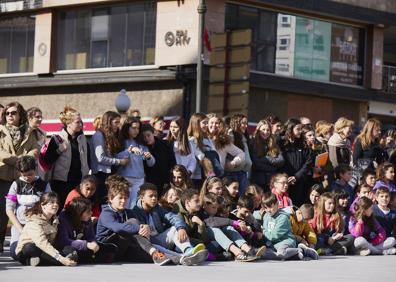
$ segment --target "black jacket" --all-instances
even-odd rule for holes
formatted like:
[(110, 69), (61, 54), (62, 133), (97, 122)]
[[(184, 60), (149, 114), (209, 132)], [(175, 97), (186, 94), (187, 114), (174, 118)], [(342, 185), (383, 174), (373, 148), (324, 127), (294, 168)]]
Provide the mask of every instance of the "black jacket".
[(170, 179), (170, 172), (172, 168), (176, 163), (175, 157), (173, 151), (166, 142), (155, 137), (155, 142), (153, 146), (148, 145), (149, 151), (154, 157), (156, 161), (154, 167), (148, 167), (145, 163), (145, 169), (146, 181), (152, 183), (156, 185), (160, 194), (162, 194), (162, 189), (165, 184), (169, 183)]

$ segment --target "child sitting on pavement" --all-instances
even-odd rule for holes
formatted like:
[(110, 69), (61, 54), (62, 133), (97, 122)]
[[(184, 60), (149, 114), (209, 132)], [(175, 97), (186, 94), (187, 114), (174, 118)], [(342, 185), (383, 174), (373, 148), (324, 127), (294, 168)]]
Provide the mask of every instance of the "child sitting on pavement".
[(129, 200), (129, 183), (124, 177), (117, 175), (112, 175), (107, 178), (106, 183), (108, 191), (108, 204), (102, 206), (102, 211), (98, 220), (97, 228), (96, 241), (103, 243), (111, 243), (117, 245), (118, 251), (115, 257), (115, 261), (124, 261), (146, 263), (153, 262), (158, 265), (163, 265), (169, 263), (170, 259), (166, 257), (164, 253), (160, 252), (156, 247), (154, 247), (146, 237), (148, 231), (147, 227), (141, 224), (136, 220), (132, 210), (126, 208)]
[(292, 232), (289, 217), (287, 213), (279, 209), (279, 205), (277, 197), (272, 193), (270, 197), (263, 201), (263, 205), (265, 206), (266, 212), (264, 216), (263, 229), (264, 236), (267, 241), (267, 250), (263, 257), (267, 259), (276, 259), (284, 260), (291, 259), (296, 256), (300, 259), (304, 259), (304, 256), (311, 257), (316, 257), (312, 250), (303, 244), (299, 244), (297, 248), (296, 239)]
[(295, 212), (290, 215), (290, 220), (292, 231), (296, 239), (298, 246), (301, 247), (301, 243), (312, 250), (308, 253), (312, 255), (312, 259), (318, 259), (318, 256), (314, 248), (317, 242), (317, 238), (316, 234), (310, 225), (309, 226), (308, 220), (312, 219), (314, 215), (314, 207), (310, 204), (303, 204), (299, 209), (295, 210)]
[(136, 206), (133, 209), (133, 211), (139, 221), (148, 231), (145, 236), (153, 243), (171, 250), (175, 247), (184, 255), (181, 256), (180, 263), (184, 265), (196, 265), (200, 264), (206, 260), (208, 253), (203, 244), (200, 244), (193, 246), (190, 241), (186, 230), (187, 226), (181, 216), (171, 211), (168, 211), (161, 207), (158, 203), (157, 187), (151, 183), (145, 183), (140, 187), (139, 194), (139, 199)]
[(203, 206), (203, 210), (200, 214), (200, 218), (204, 221), (207, 227), (207, 235), (209, 241), (216, 241), (222, 249), (233, 254), (236, 261), (241, 261), (245, 262), (252, 261), (259, 259), (265, 251), (265, 247), (255, 248), (251, 247), (235, 228), (239, 228), (242, 230), (246, 230), (246, 224), (242, 221), (231, 220), (227, 215), (223, 213), (222, 216), (218, 216), (218, 211), (220, 207), (221, 203), (220, 197), (212, 193), (207, 193), (204, 197)]

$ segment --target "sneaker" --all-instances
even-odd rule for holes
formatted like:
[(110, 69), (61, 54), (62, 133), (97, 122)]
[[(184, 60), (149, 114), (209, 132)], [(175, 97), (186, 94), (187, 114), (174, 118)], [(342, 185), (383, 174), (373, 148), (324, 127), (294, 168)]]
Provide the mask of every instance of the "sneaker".
[(334, 252), (334, 255), (344, 255), (344, 257), (347, 253), (347, 248), (344, 246), (342, 246), (342, 247), (338, 249), (338, 250)]
[(235, 261), (242, 262), (249, 262), (257, 260), (258, 258), (257, 256), (247, 253), (246, 253), (242, 251), (242, 252), (235, 257)]
[(73, 251), (67, 255), (66, 254), (66, 258), (67, 258), (75, 262), (78, 262), (78, 255), (77, 251)]
[(316, 250), (318, 251), (317, 252), (319, 256), (332, 256), (333, 254), (332, 250), (329, 248), (320, 248)]
[(170, 261), (171, 263), (171, 259), (167, 258), (164, 253), (160, 252), (161, 251), (156, 250), (152, 255), (153, 262), (157, 265), (161, 266), (169, 263)]
[(266, 246), (263, 246), (259, 248), (251, 248), (249, 252), (247, 253), (250, 255), (258, 257), (256, 258), (261, 258), (263, 254), (264, 254), (266, 250)]
[(40, 261), (40, 258), (38, 257), (31, 257), (29, 260), (29, 265), (34, 267), (39, 265)]
[(318, 260), (319, 258), (319, 256), (317, 252), (313, 249), (308, 247), (304, 244), (300, 243), (299, 245), (298, 243), (298, 248), (302, 250), (304, 256), (307, 257), (308, 257), (314, 260)]
[(358, 253), (360, 256), (367, 256), (371, 254), (371, 251), (368, 249), (361, 249), (363, 250), (359, 250)]
[(392, 247), (394, 248), (387, 249), (383, 251), (383, 255), (395, 255), (396, 253), (396, 248)]
[(206, 249), (206, 248), (204, 244), (200, 243), (193, 247), (188, 249), (188, 250), (183, 254), (187, 256), (196, 254), (198, 252)]
[(180, 259), (180, 264), (187, 266), (198, 265), (205, 261), (207, 261), (206, 260), (208, 256), (208, 252), (205, 248), (204, 250), (200, 250), (196, 252), (194, 253), (196, 254), (184, 254)]

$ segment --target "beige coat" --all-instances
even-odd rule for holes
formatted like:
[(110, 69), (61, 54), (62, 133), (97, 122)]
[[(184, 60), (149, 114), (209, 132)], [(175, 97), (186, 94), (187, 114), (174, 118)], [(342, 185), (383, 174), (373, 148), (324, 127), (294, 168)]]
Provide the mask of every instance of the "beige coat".
[[(69, 141), (68, 137), (68, 133), (63, 129), (59, 134), (62, 138), (64, 142), (68, 145), (66, 151), (60, 154), (60, 155), (56, 161), (53, 166), (51, 175), (50, 180), (57, 180), (66, 182), (70, 168), (72, 155), (71, 147)], [(86, 138), (84, 134), (80, 134), (77, 138), (80, 156), (82, 177), (88, 174), (89, 170), (88, 161), (88, 153), (87, 142)]]
[(20, 147), (16, 152), (13, 145), (11, 136), (8, 130), (4, 125), (0, 125), (0, 179), (7, 181), (12, 181), (18, 178), (19, 174), (15, 166), (17, 161), (18, 157), (26, 155), (30, 155), (35, 157), (39, 150), (39, 135), (35, 129), (29, 128), (26, 132)]
[(59, 253), (53, 246), (57, 233), (58, 228), (59, 220), (56, 218), (50, 221), (46, 219), (44, 215), (32, 215), (26, 219), (27, 222), (22, 231), (18, 242), (16, 250), (16, 255), (20, 252), (26, 244), (30, 243), (34, 243), (39, 249), (51, 256), (54, 257)]

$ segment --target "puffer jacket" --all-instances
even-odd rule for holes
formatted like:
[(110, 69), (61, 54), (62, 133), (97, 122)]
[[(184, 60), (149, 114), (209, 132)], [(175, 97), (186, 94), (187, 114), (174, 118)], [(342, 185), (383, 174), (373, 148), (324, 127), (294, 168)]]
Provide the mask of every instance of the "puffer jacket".
[(15, 166), (17, 160), (19, 156), (29, 155), (35, 157), (35, 154), (37, 154), (39, 149), (39, 143), (40, 135), (36, 129), (28, 128), (25, 133), (22, 141), (20, 147), (16, 151), (13, 145), (11, 136), (8, 130), (4, 125), (0, 125), (0, 180), (11, 181), (15, 180), (20, 176)]
[[(70, 168), (71, 163), (72, 153), (71, 147), (69, 143), (69, 136), (65, 129), (64, 129), (58, 134), (63, 140), (68, 145), (66, 151), (65, 151), (59, 155), (56, 161), (53, 165), (52, 171), (50, 179), (53, 180), (57, 180), (66, 182), (68, 179), (68, 175)], [(77, 138), (80, 156), (82, 177), (88, 174), (89, 170), (88, 161), (88, 153), (89, 155), (88, 149), (87, 142), (86, 138), (84, 134), (80, 134)]]

